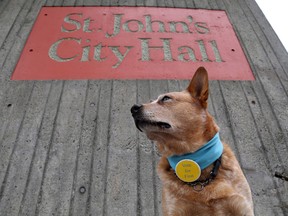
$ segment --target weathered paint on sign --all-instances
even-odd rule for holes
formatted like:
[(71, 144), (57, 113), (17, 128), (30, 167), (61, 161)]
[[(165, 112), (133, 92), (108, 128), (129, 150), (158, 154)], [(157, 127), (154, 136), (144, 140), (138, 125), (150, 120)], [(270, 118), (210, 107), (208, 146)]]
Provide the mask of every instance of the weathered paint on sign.
[(36, 21), (12, 76), (13, 80), (98, 79), (190, 79), (197, 67), (204, 66), (208, 69), (210, 79), (229, 80), (253, 80), (254, 76), (225, 12), (225, 11), (165, 8), (127, 7), (43, 7)]

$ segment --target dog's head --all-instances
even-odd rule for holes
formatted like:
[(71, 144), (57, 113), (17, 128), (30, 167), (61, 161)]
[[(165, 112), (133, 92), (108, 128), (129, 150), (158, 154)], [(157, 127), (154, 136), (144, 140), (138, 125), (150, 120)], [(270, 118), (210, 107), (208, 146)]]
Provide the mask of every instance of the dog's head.
[(162, 94), (155, 100), (149, 103), (132, 106), (131, 111), (133, 117), (137, 128), (141, 131), (145, 132), (149, 139), (156, 141), (161, 151), (167, 154), (181, 154), (193, 151), (197, 149), (204, 143), (211, 138), (209, 134), (205, 135), (203, 134), (212, 129), (218, 130), (212, 118), (207, 111), (207, 105), (209, 86), (207, 71), (201, 66), (196, 72), (191, 81), (187, 89), (181, 92), (173, 92)]

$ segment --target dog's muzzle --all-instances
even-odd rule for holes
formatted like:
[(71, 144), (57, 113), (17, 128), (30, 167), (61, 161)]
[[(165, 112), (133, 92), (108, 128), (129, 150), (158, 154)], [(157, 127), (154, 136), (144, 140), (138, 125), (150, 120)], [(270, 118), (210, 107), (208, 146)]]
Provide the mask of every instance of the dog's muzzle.
[(142, 132), (141, 126), (143, 128), (147, 126), (152, 126), (157, 127), (163, 129), (167, 129), (171, 128), (171, 125), (165, 122), (158, 121), (154, 121), (150, 119), (145, 118), (143, 115), (143, 105), (140, 105), (136, 104), (131, 107), (131, 112), (134, 119), (135, 124), (138, 129)]

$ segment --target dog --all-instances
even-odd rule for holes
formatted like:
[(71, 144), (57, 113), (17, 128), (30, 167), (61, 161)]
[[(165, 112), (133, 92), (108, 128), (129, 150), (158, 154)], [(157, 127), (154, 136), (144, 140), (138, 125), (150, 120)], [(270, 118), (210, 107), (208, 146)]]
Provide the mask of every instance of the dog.
[(204, 67), (200, 67), (195, 73), (187, 89), (181, 92), (172, 92), (160, 95), (156, 100), (140, 105), (136, 104), (132, 106), (131, 111), (136, 126), (140, 131), (145, 133), (149, 139), (155, 142), (161, 155), (161, 158), (158, 164), (157, 172), (162, 182), (162, 211), (164, 216), (253, 216), (254, 214), (251, 190), (236, 158), (229, 146), (221, 141), (219, 135), (219, 129), (212, 116), (208, 113), (207, 104), (209, 89), (208, 73)]

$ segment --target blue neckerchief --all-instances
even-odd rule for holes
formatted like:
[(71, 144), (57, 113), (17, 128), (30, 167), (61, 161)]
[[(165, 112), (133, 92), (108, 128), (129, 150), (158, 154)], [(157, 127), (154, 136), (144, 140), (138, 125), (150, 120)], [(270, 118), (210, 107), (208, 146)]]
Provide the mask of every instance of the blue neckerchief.
[(169, 163), (173, 170), (175, 170), (175, 168), (178, 162), (184, 159), (189, 159), (194, 161), (200, 166), (201, 170), (202, 170), (209, 166), (221, 156), (223, 151), (223, 145), (221, 141), (219, 135), (219, 131), (211, 140), (195, 152), (182, 155), (178, 156), (179, 155), (175, 155), (168, 157), (168, 159)]

